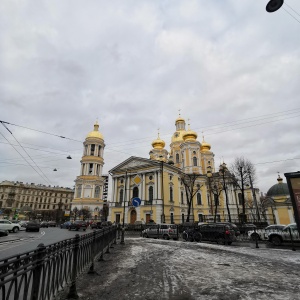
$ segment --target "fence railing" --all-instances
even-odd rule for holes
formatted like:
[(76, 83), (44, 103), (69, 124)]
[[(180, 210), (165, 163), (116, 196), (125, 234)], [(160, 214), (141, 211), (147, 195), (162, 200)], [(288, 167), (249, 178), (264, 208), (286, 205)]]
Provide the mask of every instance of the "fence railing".
[(69, 239), (46, 246), (41, 244), (34, 250), (0, 260), (0, 300), (51, 300), (63, 289), (70, 286), (68, 298), (78, 298), (76, 287), (76, 278), (88, 269), (90, 274), (94, 272), (94, 264), (95, 260), (103, 258), (104, 251), (109, 251), (109, 247), (116, 241), (117, 226), (112, 226), (107, 228), (96, 230), (91, 233), (79, 236), (77, 233), (75, 238)]

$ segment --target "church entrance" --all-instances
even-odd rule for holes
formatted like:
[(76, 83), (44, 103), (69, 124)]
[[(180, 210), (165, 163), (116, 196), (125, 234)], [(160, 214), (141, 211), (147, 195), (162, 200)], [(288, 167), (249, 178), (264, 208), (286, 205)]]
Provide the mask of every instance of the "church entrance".
[(134, 224), (136, 220), (137, 215), (136, 217), (136, 211), (134, 210), (132, 210), (130, 214), (130, 224)]

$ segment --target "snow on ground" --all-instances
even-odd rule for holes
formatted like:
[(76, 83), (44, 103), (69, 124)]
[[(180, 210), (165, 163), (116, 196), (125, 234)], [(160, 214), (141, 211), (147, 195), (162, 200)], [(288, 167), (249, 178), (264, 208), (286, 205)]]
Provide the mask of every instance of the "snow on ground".
[(142, 300), (190, 300), (194, 299), (215, 300), (296, 300), (300, 299), (300, 288), (299, 273), (300, 255), (299, 251), (262, 248), (257, 249), (248, 247), (226, 246), (214, 244), (194, 243), (179, 241), (136, 238), (125, 238), (125, 245), (116, 245), (106, 262), (96, 264), (97, 272), (101, 275), (97, 277), (86, 277), (80, 282), (78, 287), (81, 298), (86, 300), (90, 299), (121, 300), (133, 299)]

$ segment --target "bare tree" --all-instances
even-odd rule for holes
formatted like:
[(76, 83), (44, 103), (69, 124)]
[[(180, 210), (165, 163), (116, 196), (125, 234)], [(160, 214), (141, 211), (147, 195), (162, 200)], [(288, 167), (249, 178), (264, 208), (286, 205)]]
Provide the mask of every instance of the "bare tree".
[(194, 197), (201, 188), (204, 185), (199, 185), (201, 184), (197, 183), (198, 179), (200, 176), (200, 174), (194, 173), (189, 174), (185, 173), (181, 173), (180, 176), (181, 183), (184, 185), (187, 202), (188, 208), (188, 212), (186, 220), (186, 222), (189, 222), (190, 220), (190, 216), (193, 200)]
[[(253, 190), (253, 183), (256, 179), (255, 174), (255, 168), (252, 162), (248, 160), (243, 157), (237, 157), (234, 161), (230, 168), (230, 170), (233, 176), (234, 180), (234, 184), (241, 190), (242, 200), (242, 214), (240, 214), (240, 219), (241, 223), (245, 223), (246, 221), (245, 200), (245, 196), (244, 191), (247, 184), (252, 187), (252, 191), (254, 194), (254, 199), (257, 208), (257, 203), (255, 200), (255, 193)], [(258, 207), (257, 210), (258, 212)]]

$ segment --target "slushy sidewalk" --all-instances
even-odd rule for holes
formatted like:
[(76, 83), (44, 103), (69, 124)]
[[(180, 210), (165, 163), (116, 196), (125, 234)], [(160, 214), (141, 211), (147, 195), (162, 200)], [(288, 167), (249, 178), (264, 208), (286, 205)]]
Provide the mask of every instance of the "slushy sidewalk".
[[(84, 274), (77, 279), (77, 290), (80, 299), (124, 300), (128, 299), (147, 300), (172, 300), (203, 299), (212, 300), (216, 299), (229, 300), (245, 299), (266, 300), (272, 299), (279, 300), (299, 300), (300, 288), (299, 272), (300, 262), (300, 251), (285, 250), (265, 248), (251, 248), (248, 244), (244, 247), (232, 246), (223, 246), (214, 244), (194, 243), (179, 241), (136, 238), (127, 238), (124, 245), (119, 244), (110, 249), (111, 254), (104, 254), (104, 261), (95, 262), (95, 274)], [(66, 299), (67, 294), (65, 290), (60, 299)]]

